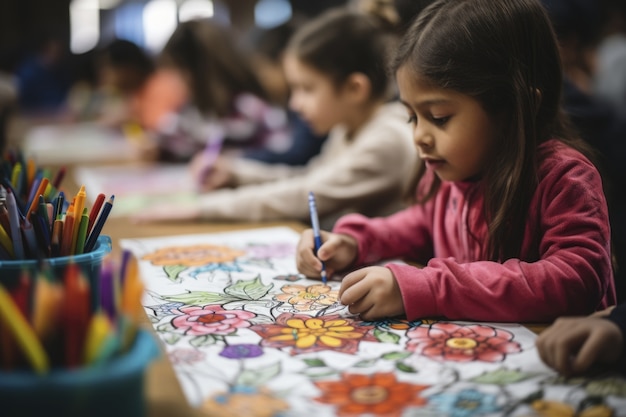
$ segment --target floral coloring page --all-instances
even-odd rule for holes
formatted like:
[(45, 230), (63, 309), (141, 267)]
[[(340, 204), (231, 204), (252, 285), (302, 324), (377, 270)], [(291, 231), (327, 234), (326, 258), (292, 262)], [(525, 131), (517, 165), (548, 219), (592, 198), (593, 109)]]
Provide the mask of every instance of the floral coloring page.
[(138, 260), (145, 291), (142, 304), (166, 352), (188, 401), (208, 414), (224, 417), (355, 416), (418, 417), (528, 416), (559, 417), (593, 417), (626, 416), (626, 380), (606, 372), (587, 379), (564, 379), (542, 364), (534, 347), (535, 334), (521, 325), (496, 323), (390, 319), (373, 322), (362, 321), (338, 301), (339, 279), (330, 279), (326, 285), (298, 274), (295, 263), (295, 248), (300, 235), (288, 228), (266, 228), (223, 233), (122, 240), (122, 247), (131, 251)]

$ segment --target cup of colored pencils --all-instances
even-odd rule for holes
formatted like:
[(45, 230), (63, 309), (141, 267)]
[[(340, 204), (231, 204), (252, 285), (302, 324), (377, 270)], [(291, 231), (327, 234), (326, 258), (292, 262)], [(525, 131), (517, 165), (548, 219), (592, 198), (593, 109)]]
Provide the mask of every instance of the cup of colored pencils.
[(144, 378), (146, 367), (160, 352), (151, 333), (138, 325), (144, 311), (140, 301), (143, 290), (136, 259), (126, 250), (119, 262), (113, 261), (108, 254), (112, 248), (108, 236), (101, 236), (92, 252), (58, 259), (64, 261), (63, 266), (54, 259), (41, 261), (36, 267), (23, 269), (17, 278), (5, 279), (0, 263), (0, 402), (7, 415), (31, 416), (48, 415), (79, 416), (141, 416), (145, 415)]

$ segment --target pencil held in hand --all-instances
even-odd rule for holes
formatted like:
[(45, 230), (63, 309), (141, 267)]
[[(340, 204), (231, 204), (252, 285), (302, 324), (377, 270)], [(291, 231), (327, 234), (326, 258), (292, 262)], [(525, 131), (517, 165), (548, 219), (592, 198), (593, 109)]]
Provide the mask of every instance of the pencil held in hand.
[[(311, 221), (314, 237), (315, 250), (316, 256), (318, 251), (322, 244), (320, 230), (319, 222), (316, 205), (315, 198), (313, 192), (309, 192), (309, 206)], [(323, 283), (326, 284), (327, 280), (327, 274), (324, 262), (322, 262), (322, 268), (321, 275)]]

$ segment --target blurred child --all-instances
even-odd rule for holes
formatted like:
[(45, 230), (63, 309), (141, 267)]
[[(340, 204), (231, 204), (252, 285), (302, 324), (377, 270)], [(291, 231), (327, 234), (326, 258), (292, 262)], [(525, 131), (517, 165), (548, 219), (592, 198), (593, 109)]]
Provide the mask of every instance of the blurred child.
[[(186, 210), (171, 204), (155, 207), (140, 214), (139, 220), (205, 219), (210, 220), (290, 220), (309, 221), (308, 192), (316, 193), (318, 209), (322, 224), (332, 224), (336, 217), (346, 212), (360, 212), (366, 215), (388, 214), (399, 209), (407, 179), (406, 173), (413, 170), (416, 160), (416, 152), (410, 141), (410, 129), (400, 103), (387, 102), (390, 82), (385, 68), (388, 40), (375, 17), (354, 13), (342, 9), (329, 11), (303, 26), (290, 41), (285, 57), (285, 71), (291, 90), (290, 106), (309, 124), (316, 134), (330, 134), (320, 154), (303, 168), (266, 164), (240, 158), (232, 161), (221, 158), (211, 167), (200, 166), (196, 171), (204, 188), (212, 191), (200, 196), (196, 207)], [(222, 187), (235, 187), (234, 189), (214, 190)]]
[(536, 340), (536, 345), (541, 359), (550, 367), (567, 376), (588, 372), (595, 365), (619, 364), (619, 371), (626, 372), (626, 304), (622, 303), (615, 307), (586, 317), (565, 317), (557, 319), (554, 324), (542, 332)]
[(143, 49), (138, 45), (130, 41), (122, 39), (114, 39), (102, 47), (83, 56), (83, 72), (80, 79), (76, 80), (68, 98), (68, 102), (73, 118), (77, 121), (93, 121), (111, 126), (116, 126), (133, 120), (134, 116), (133, 111), (137, 97), (141, 95), (147, 81), (154, 72), (155, 66), (153, 58)]
[(271, 135), (272, 140), (258, 147), (252, 147), (244, 150), (243, 157), (269, 163), (282, 163), (290, 165), (304, 165), (313, 157), (319, 153), (327, 137), (326, 135), (316, 135), (295, 111), (288, 109), (289, 89), (282, 63), (286, 46), (299, 24), (305, 23), (302, 18), (293, 18), (280, 25), (269, 29), (258, 29), (252, 30), (247, 38), (247, 44), (252, 62), (272, 104), (285, 109), (288, 127), (284, 135)]
[[(585, 314), (615, 303), (615, 292), (611, 267), (609, 221), (600, 173), (583, 153), (588, 146), (569, 131), (559, 107), (562, 75), (556, 41), (547, 15), (538, 0), (438, 0), (421, 12), (401, 42), (393, 62), (401, 98), (406, 108), (421, 162), (416, 179), (416, 204), (392, 216), (370, 219), (354, 213), (338, 220), (332, 233), (322, 232), (323, 243), (315, 256), (311, 229), (304, 232), (298, 245), (297, 262), (300, 273), (319, 278), (324, 260), (328, 273), (357, 268), (343, 278), (339, 294), (341, 302), (365, 320), (402, 315), (411, 320), (423, 317), (442, 316), (452, 319), (516, 322), (545, 322), (565, 314)], [(368, 266), (380, 260), (402, 257), (425, 267), (393, 263), (382, 266)]]
[(198, 19), (181, 23), (170, 37), (158, 59), (158, 71), (149, 82), (138, 110), (139, 119), (143, 127), (155, 134), (162, 159), (179, 162), (189, 161), (194, 154), (204, 148), (213, 131), (219, 130), (224, 137), (224, 146), (238, 148), (261, 146), (274, 133), (282, 134), (286, 127), (286, 119), (281, 111), (268, 104), (268, 97), (249, 60), (235, 42), (233, 33), (215, 21), (208, 19)]

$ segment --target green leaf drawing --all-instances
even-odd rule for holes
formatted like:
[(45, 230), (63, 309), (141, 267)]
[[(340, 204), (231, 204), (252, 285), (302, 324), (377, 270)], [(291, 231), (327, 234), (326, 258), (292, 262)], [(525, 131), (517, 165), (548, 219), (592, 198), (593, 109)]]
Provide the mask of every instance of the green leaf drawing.
[(160, 336), (162, 340), (166, 343), (170, 345), (174, 345), (175, 344), (180, 340), (182, 336), (178, 334), (174, 333), (165, 333)]
[(382, 359), (390, 360), (395, 361), (403, 360), (411, 356), (413, 354), (410, 352), (390, 352), (382, 355), (381, 358)]
[(190, 292), (183, 294), (165, 296), (161, 297), (165, 300), (175, 302), (181, 302), (187, 305), (192, 305), (201, 306), (209, 304), (222, 304), (237, 300), (234, 298), (220, 293), (216, 293), (201, 291), (190, 291)]
[(167, 322), (162, 324), (161, 324), (156, 327), (156, 331), (160, 333), (165, 333), (175, 331), (176, 328), (169, 322)]
[(249, 300), (258, 300), (267, 294), (273, 286), (273, 284), (263, 285), (260, 276), (258, 276), (252, 280), (246, 281), (239, 281), (230, 286), (225, 288), (224, 292), (238, 299)]
[(207, 346), (215, 344), (218, 340), (214, 335), (203, 335), (201, 336), (197, 336), (191, 339), (189, 342), (191, 345), (197, 348), (205, 346)]
[(536, 376), (535, 374), (502, 368), (493, 371), (484, 373), (470, 380), (477, 383), (486, 384), (501, 385), (501, 386), (509, 384), (517, 383)]
[(163, 268), (168, 277), (171, 281), (176, 282), (178, 278), (178, 275), (183, 271), (188, 268), (187, 266), (183, 265), (167, 265), (163, 267)]
[(281, 373), (281, 369), (280, 362), (261, 368), (257, 369), (244, 369), (239, 375), (236, 381), (236, 385), (249, 386), (261, 386), (274, 377)]
[(603, 379), (592, 381), (586, 385), (586, 390), (590, 395), (594, 395), (604, 397), (612, 395), (617, 397), (626, 398), (626, 383), (623, 379), (617, 378), (603, 378)]
[(364, 368), (373, 366), (377, 363), (377, 359), (365, 359), (367, 360), (362, 360), (358, 362), (353, 366), (359, 368)]
[(327, 366), (325, 362), (323, 360), (316, 358), (312, 359), (303, 359), (303, 363), (304, 361), (306, 365), (310, 367), (325, 367)]
[(396, 344), (400, 341), (400, 336), (396, 334), (391, 332), (383, 331), (377, 328), (373, 332), (375, 337), (382, 343), (391, 343)]
[(408, 365), (401, 362), (396, 362), (395, 367), (399, 370), (406, 373), (417, 373), (417, 371), (413, 367)]

